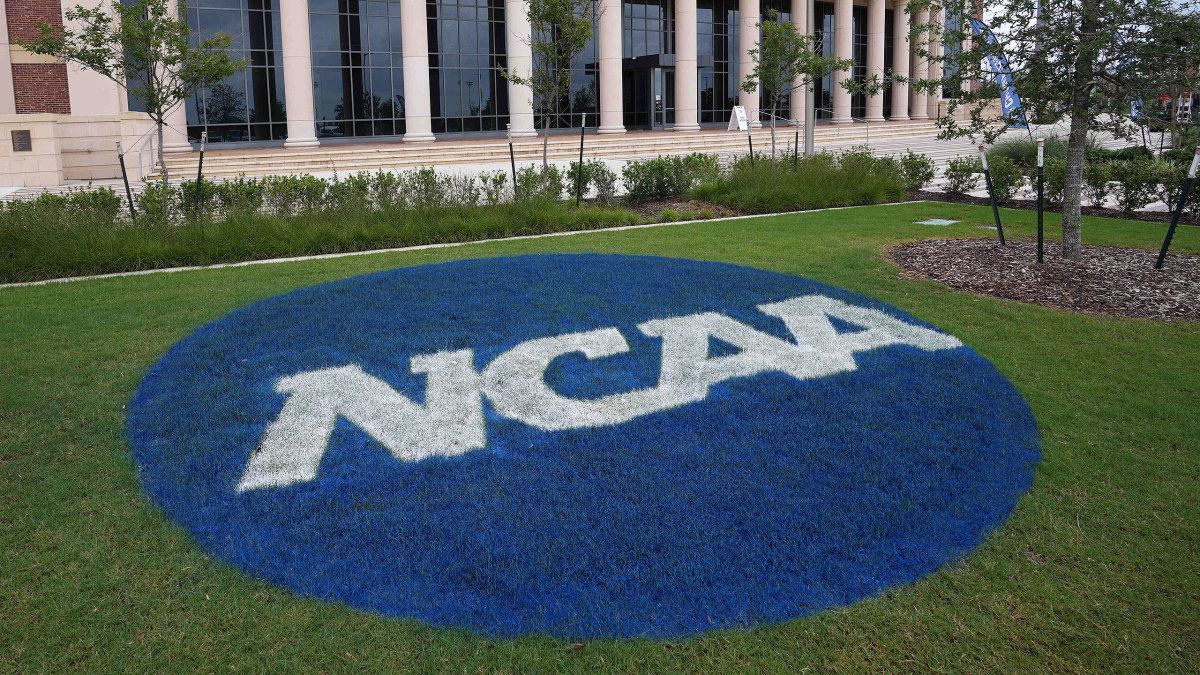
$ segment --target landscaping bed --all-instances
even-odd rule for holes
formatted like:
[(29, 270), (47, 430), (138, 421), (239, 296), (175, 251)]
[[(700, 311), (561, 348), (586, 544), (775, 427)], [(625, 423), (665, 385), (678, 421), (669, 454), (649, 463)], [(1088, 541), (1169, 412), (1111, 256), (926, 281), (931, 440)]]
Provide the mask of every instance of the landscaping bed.
[[(651, 223), (901, 201), (910, 182), (905, 163), (857, 149), (836, 155), (824, 153), (796, 160), (741, 159), (723, 167), (714, 155), (669, 156), (627, 163), (620, 179), (626, 193), (617, 197), (617, 176), (602, 162), (592, 160), (565, 172), (552, 165), (545, 174), (531, 166), (518, 171), (515, 181), (504, 171), (468, 176), (440, 175), (428, 168), (397, 172), (362, 173), (325, 180), (309, 176), (242, 178), (220, 183), (185, 181), (178, 187), (149, 184), (135, 199), (135, 214), (126, 212), (124, 200), (111, 189), (79, 191), (65, 196), (46, 193), (32, 201), (0, 205), (0, 282), (19, 282), (53, 278), (490, 239)], [(577, 207), (571, 198), (580, 170), (586, 199)]]
[(1036, 240), (1031, 238), (1010, 239), (1005, 247), (994, 240), (971, 238), (924, 240), (898, 246), (890, 251), (890, 259), (904, 269), (908, 278), (924, 278), (942, 283), (954, 289), (1074, 311), (1155, 320), (1200, 321), (1200, 256), (1175, 254), (1168, 255), (1162, 270), (1152, 268), (1158, 253), (1146, 249), (1084, 245), (1082, 261), (1076, 262), (1061, 258), (1058, 242), (1048, 242), (1042, 264), (1036, 263)]

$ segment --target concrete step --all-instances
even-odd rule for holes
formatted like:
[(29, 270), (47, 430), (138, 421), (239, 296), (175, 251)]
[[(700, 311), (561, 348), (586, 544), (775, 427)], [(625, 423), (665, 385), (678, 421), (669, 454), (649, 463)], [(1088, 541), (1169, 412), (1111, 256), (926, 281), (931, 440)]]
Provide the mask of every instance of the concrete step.
[[(503, 163), (509, 160), (508, 145), (502, 138), (474, 142), (454, 142), (443, 144), (342, 144), (311, 150), (286, 150), (279, 148), (257, 148), (244, 151), (220, 150), (205, 156), (205, 176), (212, 178), (226, 178), (243, 175), (293, 174), (336, 171), (345, 174), (382, 168), (403, 169), (434, 165)], [(585, 158), (638, 158), (693, 152), (728, 154), (744, 153), (747, 149), (746, 135), (740, 133), (664, 134), (628, 136), (588, 136), (585, 141)], [(908, 138), (930, 139), (934, 132), (934, 125), (926, 120), (903, 123), (892, 123), (869, 128), (865, 125), (821, 126), (814, 135), (818, 145), (842, 145)], [(578, 152), (578, 137), (564, 134), (552, 137), (548, 144), (548, 155), (555, 160), (575, 159)], [(167, 156), (167, 168), (174, 175), (195, 175), (199, 154), (194, 152), (183, 155)], [(541, 159), (543, 147), (540, 139), (522, 139), (515, 144), (514, 155), (520, 163)], [(777, 148), (787, 149), (795, 138), (794, 127), (782, 127), (777, 130)], [(752, 133), (757, 152), (770, 148), (770, 129), (761, 129)]]

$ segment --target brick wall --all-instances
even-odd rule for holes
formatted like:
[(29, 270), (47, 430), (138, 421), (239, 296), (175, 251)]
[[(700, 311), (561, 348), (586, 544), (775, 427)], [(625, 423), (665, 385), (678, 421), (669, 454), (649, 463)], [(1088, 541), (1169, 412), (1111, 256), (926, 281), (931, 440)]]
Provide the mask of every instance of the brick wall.
[(12, 68), (16, 110), (17, 114), (40, 113), (71, 114), (66, 65), (61, 63), (41, 64), (29, 64), (13, 63)]
[(44, 22), (54, 27), (62, 27), (62, 8), (59, 0), (9, 0), (5, 3), (10, 40), (17, 38), (31, 40), (40, 34), (38, 23)]
[[(17, 114), (36, 113), (71, 114), (66, 65), (59, 63), (12, 63), (12, 70), (16, 110)], [(31, 40), (40, 34), (39, 23), (44, 22), (55, 27), (62, 27), (62, 12), (60, 0), (10, 0), (4, 3), (10, 41), (17, 39)]]

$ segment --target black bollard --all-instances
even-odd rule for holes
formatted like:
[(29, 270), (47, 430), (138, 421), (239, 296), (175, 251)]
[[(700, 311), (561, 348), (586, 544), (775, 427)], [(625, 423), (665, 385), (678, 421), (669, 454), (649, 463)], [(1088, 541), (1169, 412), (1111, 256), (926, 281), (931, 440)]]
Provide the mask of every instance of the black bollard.
[(200, 146), (196, 184), (195, 208), (198, 214), (200, 208), (202, 184), (203, 184), (202, 171), (204, 155), (207, 137), (207, 131), (201, 133)]
[(1174, 234), (1179, 220), (1187, 202), (1192, 184), (1197, 174), (1198, 165), (1200, 165), (1200, 146), (1198, 146), (1190, 168), (1186, 178), (1178, 204), (1175, 210), (1166, 236), (1155, 264), (1155, 269), (1161, 269)]
[(749, 144), (750, 158), (751, 166), (753, 167), (755, 163), (753, 147), (752, 131), (748, 128), (748, 140)]
[(795, 153), (793, 157), (793, 166), (794, 170), (798, 169), (798, 159), (800, 150), (799, 145), (799, 126), (800, 125), (796, 124), (795, 133), (795, 140), (794, 147)]
[(580, 206), (583, 184), (582, 186), (583, 168), (584, 138), (584, 134), (586, 126), (586, 111), (581, 116), (580, 146), (578, 167), (577, 172), (577, 180), (576, 209)]
[(507, 138), (510, 154), (510, 158), (513, 180), (513, 185), (514, 201), (517, 201), (517, 172), (515, 162), (515, 155), (511, 133), (511, 124), (506, 124), (507, 134)]
[(129, 182), (124, 158), (120, 141), (116, 141), (116, 147), (119, 163), (126, 192), (131, 217), (131, 221), (136, 221), (136, 212)]
[(978, 148), (984, 172), (985, 180), (992, 208), (1001, 246), (1005, 246), (1006, 244), (992, 182), (991, 178), (984, 146), (980, 145)]

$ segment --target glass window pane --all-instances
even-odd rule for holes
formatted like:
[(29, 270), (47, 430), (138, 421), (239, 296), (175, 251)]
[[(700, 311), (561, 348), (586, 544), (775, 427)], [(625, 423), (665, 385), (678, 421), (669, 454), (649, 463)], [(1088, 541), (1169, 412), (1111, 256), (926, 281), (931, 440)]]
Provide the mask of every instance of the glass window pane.
[(344, 84), (343, 77), (344, 71), (339, 68), (314, 68), (314, 107), (316, 120), (333, 120), (342, 118)]

